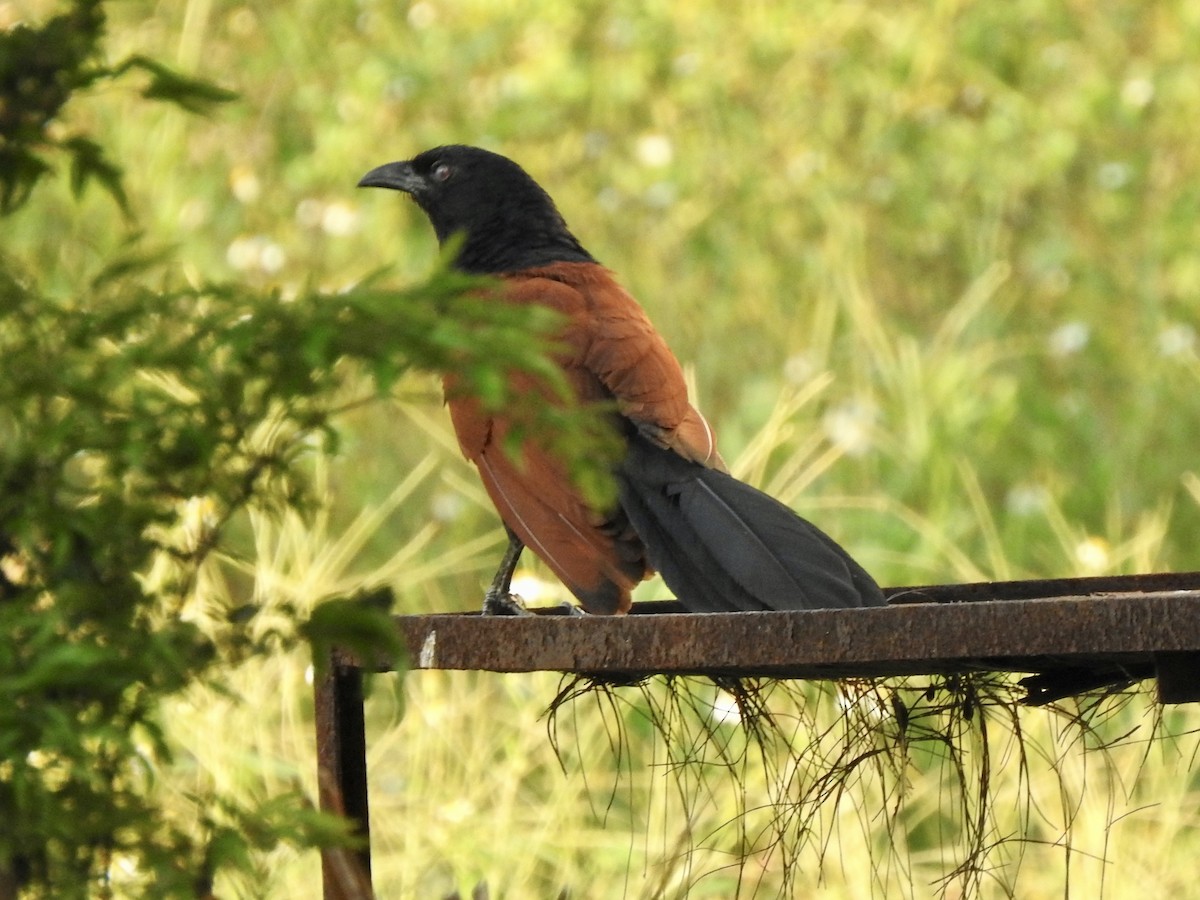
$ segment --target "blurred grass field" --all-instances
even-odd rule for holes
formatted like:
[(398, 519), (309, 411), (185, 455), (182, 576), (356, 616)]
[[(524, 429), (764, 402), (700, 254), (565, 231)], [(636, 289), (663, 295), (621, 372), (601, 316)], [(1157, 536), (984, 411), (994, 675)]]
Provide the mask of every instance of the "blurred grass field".
[[(113, 4), (110, 53), (146, 52), (238, 91), (242, 98), (208, 121), (138, 103), (128, 89), (110, 89), (80, 110), (125, 165), (136, 222), (95, 191), (77, 205), (60, 185), (14, 218), (7, 251), (63, 287), (129, 241), (172, 250), (181, 279), (238, 278), (290, 292), (312, 283), (334, 291), (386, 266), (394, 284), (418, 281), (436, 260), (436, 244), (420, 212), (397, 197), (353, 190), (367, 168), (445, 142), (479, 143), (517, 159), (552, 193), (577, 236), (637, 295), (681, 358), (736, 470), (830, 530), (885, 584), (1198, 569), (1200, 385), (1200, 142), (1200, 11), (1191, 3), (856, 3), (576, 2), (148, 3)], [(368, 710), (376, 882), (381, 897), (441, 897), (486, 881), (493, 897), (775, 897), (778, 857), (736, 882), (734, 836), (699, 844), (766, 789), (754, 780), (712, 791), (685, 815), (635, 696), (622, 714), (630, 745), (614, 760), (610, 713), (579, 703), (561, 769), (542, 719), (558, 677), (428, 673), (376, 679)], [(404, 383), (393, 404), (352, 414), (340, 457), (316, 466), (326, 505), (310, 520), (256, 521), (248, 561), (212, 575), (209, 591), (245, 589), (310, 604), (364, 582), (392, 584), (405, 612), (474, 608), (504, 542), (493, 511), (454, 444), (433, 378)], [(1063, 715), (1036, 709), (1019, 717), (1032, 752), (1026, 768), (996, 750), (996, 836), (1025, 835), (1019, 850), (999, 850), (981, 885), (982, 896), (1196, 896), (1190, 869), (1200, 849), (1194, 711), (1169, 711), (1165, 727), (1182, 739), (1149, 743), (1153, 704), (1140, 696), (1106, 718), (1093, 741), (1133, 733), (1116, 746), (1085, 753)], [(180, 794), (222, 784), (253, 796), (315, 781), (306, 658), (289, 657), (227, 675), (235, 697), (199, 689), (169, 710), (179, 758), (158, 784)], [(886, 831), (870, 786), (826, 811), (827, 844), (799, 856), (798, 896), (956, 896), (955, 810), (940, 763), (907, 770), (900, 827)], [(263, 861), (261, 884), (224, 886), (230, 896), (317, 897), (316, 860), (279, 854)], [(523, 592), (563, 596), (541, 568), (527, 565)], [(48, 3), (0, 2), (0, 25), (53, 7)]]

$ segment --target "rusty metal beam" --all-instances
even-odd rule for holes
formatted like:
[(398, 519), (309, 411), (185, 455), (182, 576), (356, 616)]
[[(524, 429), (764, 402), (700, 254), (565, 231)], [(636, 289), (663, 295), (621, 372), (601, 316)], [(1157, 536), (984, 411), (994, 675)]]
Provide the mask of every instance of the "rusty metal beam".
[(948, 584), (885, 588), (884, 592), (890, 603), (933, 602), (968, 602), (988, 600), (1047, 599), (1115, 594), (1130, 594), (1175, 591), (1200, 591), (1200, 571), (1175, 573), (1150, 573), (1123, 575)]
[(1049, 599), (913, 602), (872, 609), (716, 614), (641, 614), (621, 618), (556, 616), (488, 617), (464, 614), (397, 618), (413, 668), (468, 669), (502, 672), (556, 671), (626, 677), (658, 673), (820, 678), (942, 673), (981, 670), (1039, 673), (1101, 665), (1131, 672), (1131, 678), (1152, 675), (1162, 654), (1200, 652), (1200, 590), (1078, 596)]
[[(1047, 702), (1094, 686), (1158, 676), (1160, 700), (1165, 703), (1200, 701), (1200, 573), (1163, 574), (890, 588), (887, 608), (753, 613), (687, 614), (676, 600), (638, 603), (627, 617), (575, 617), (553, 607), (525, 617), (483, 617), (475, 613), (396, 617), (397, 626), (408, 647), (408, 665), (418, 669), (458, 669), (503, 672), (558, 671), (621, 679), (656, 674), (695, 674), (825, 679), (982, 671), (1034, 673), (1026, 682), (1032, 702)], [(317, 746), (322, 808), (353, 818), (366, 843), (359, 852), (328, 851), (321, 857), (325, 900), (371, 898), (366, 752), (361, 661), (342, 651), (333, 652), (325, 675), (315, 685)], [(372, 660), (371, 669), (386, 672), (393, 662)]]

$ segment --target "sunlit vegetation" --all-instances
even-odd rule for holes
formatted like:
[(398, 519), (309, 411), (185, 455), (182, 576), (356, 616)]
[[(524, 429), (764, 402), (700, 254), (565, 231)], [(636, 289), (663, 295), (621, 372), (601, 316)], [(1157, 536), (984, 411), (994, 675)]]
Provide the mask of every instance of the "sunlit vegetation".
[[(120, 255), (160, 259), (145, 278), (183, 291), (222, 281), (295, 303), (360, 285), (413, 287), (434, 272), (438, 250), (423, 215), (396, 196), (353, 188), (366, 169), (444, 142), (478, 143), (517, 159), (551, 192), (578, 238), (640, 299), (684, 363), (734, 470), (820, 523), (886, 585), (1199, 569), (1200, 299), (1200, 17), (1193, 3), (928, 3), (438, 2), (149, 3), (112, 3), (105, 51), (113, 60), (143, 53), (238, 94), (206, 118), (142, 99), (136, 71), (73, 104), (62, 128), (87, 128), (123, 169), (127, 213), (96, 183), (75, 200), (66, 176), (42, 184), (35, 201), (3, 221), (6, 264), (36, 277), (48, 297), (68, 298)], [(376, 883), (381, 897), (441, 897), (486, 882), (494, 897), (774, 897), (786, 883), (802, 897), (959, 896), (963, 821), (944, 757), (916, 752), (900, 776), (865, 781), (821, 812), (821, 838), (800, 849), (787, 882), (778, 855), (750, 854), (731, 821), (769, 798), (772, 767), (747, 766), (740, 783), (709, 775), (696, 797), (683, 797), (637, 691), (610, 707), (588, 699), (558, 713), (559, 764), (543, 715), (559, 688), (558, 677), (427, 673), (375, 678), (368, 709)], [(196, 579), (195, 609), (260, 605), (259, 623), (365, 589), (392, 588), (399, 613), (474, 609), (504, 542), (494, 511), (456, 447), (432, 375), (404, 370), (381, 401), (344, 403), (337, 445), (302, 456), (310, 492), (303, 514), (252, 512)], [(1095, 732), (1084, 738), (1064, 711), (1022, 710), (1023, 765), (1007, 718), (992, 721), (993, 840), (1019, 838), (990, 856), (973, 887), (983, 896), (1190, 896), (1200, 842), (1194, 711), (1171, 710), (1157, 733), (1147, 693), (1092, 713)], [(161, 717), (174, 756), (150, 781), (168, 805), (212, 792), (256, 803), (299, 787), (315, 797), (309, 653), (292, 649), (247, 663), (171, 697)], [(255, 856), (247, 874), (217, 884), (217, 896), (317, 897), (317, 856), (283, 846)], [(539, 565), (526, 562), (518, 591), (553, 602), (566, 594)], [(0, 2), (0, 29), (50, 14), (55, 3)], [(827, 722), (843, 693), (809, 691), (813, 718)], [(366, 376), (344, 385), (343, 401), (372, 393)], [(966, 726), (967, 759), (977, 766), (979, 732)]]

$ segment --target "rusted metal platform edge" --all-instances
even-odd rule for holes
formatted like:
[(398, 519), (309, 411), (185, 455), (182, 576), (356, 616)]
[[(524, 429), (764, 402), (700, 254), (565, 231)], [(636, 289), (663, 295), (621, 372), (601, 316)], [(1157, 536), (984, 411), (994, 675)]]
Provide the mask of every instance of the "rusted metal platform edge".
[[(479, 670), (506, 673), (557, 671), (619, 680), (657, 674), (825, 679), (903, 675), (931, 675), (980, 670), (1055, 675), (1052, 680), (1027, 679), (1031, 702), (1042, 703), (1098, 686), (1157, 675), (1162, 703), (1200, 701), (1200, 573), (1184, 573), (888, 589), (891, 606), (871, 609), (709, 614), (680, 613), (677, 601), (637, 604), (634, 615), (619, 617), (575, 617), (551, 613), (509, 618), (462, 614), (396, 617), (397, 628), (408, 648), (406, 664), (411, 669)], [(315, 686), (316, 724), (323, 807), (348, 814), (369, 840), (361, 661), (342, 649), (333, 651), (327, 676)], [(326, 854), (322, 860), (325, 897), (370, 896), (370, 852), (367, 846), (351, 857)], [(377, 672), (395, 668), (395, 661), (371, 661)]]
[(612, 676), (651, 674), (718, 674), (822, 679), (944, 673), (979, 670), (1038, 673), (1098, 664), (1141, 670), (1163, 655), (1200, 653), (1200, 591), (1162, 591), (1158, 592), (958, 603), (908, 603), (872, 609), (706, 614), (667, 614), (614, 617), (533, 616), (509, 618), (459, 614), (397, 617), (396, 622), (409, 650), (407, 665), (412, 668), (513, 672), (551, 671)]

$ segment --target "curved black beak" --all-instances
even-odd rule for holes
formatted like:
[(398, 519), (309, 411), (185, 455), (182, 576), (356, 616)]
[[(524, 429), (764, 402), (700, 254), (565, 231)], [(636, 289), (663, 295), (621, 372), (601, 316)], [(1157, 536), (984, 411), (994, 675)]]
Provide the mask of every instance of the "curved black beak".
[(402, 191), (411, 194), (415, 194), (425, 186), (425, 181), (414, 170), (408, 161), (398, 161), (385, 164), (371, 170), (362, 177), (358, 183), (357, 187), (378, 187)]

